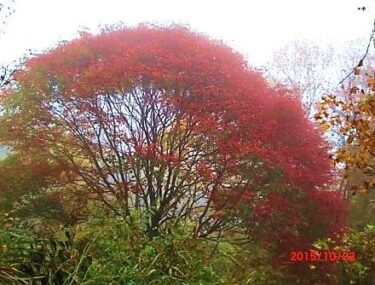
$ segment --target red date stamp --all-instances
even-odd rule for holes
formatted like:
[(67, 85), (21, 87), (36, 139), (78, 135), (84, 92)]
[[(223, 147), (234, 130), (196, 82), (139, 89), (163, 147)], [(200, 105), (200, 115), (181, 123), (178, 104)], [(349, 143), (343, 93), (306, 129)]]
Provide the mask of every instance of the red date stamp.
[(290, 261), (297, 262), (309, 261), (318, 262), (322, 261), (335, 262), (343, 261), (346, 262), (353, 262), (356, 260), (356, 256), (355, 252), (351, 251), (322, 251), (310, 250), (308, 251), (292, 251), (290, 254)]

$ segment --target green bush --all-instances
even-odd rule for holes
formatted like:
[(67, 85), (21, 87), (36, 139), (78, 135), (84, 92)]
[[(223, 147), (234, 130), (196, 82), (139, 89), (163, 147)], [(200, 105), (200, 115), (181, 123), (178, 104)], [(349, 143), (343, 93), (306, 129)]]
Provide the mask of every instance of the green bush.
[[(69, 279), (78, 261), (79, 252), (72, 245), (68, 239), (62, 240), (58, 237), (42, 238), (38, 237), (31, 231), (27, 229), (11, 228), (3, 228), (0, 228), (0, 284), (50, 284), (59, 285), (66, 284), (65, 281)], [(68, 233), (65, 231), (61, 231), (63, 235)]]
[(157, 236), (150, 240), (142, 231), (136, 228), (130, 228), (125, 222), (110, 218), (97, 218), (73, 228), (64, 228), (47, 237), (38, 235), (32, 227), (19, 226), (4, 227), (0, 228), (0, 284), (62, 285), (89, 284), (124, 284), (129, 285), (136, 284), (145, 285), (149, 284), (178, 285), (188, 284), (195, 285), (207, 285), (224, 284), (212, 265), (210, 256), (206, 254), (215, 249), (211, 242), (193, 239), (186, 235), (182, 229)]
[[(89, 260), (90, 264), (85, 272), (81, 272), (81, 284), (158, 284), (168, 285), (199, 284), (223, 284), (220, 277), (214, 270), (206, 253), (210, 250), (210, 245), (208, 242), (192, 239), (185, 235), (183, 230), (177, 230), (164, 235), (162, 234), (150, 240), (137, 229), (130, 229), (124, 222), (107, 219), (99, 225), (89, 228), (87, 232), (89, 236), (93, 235), (95, 240), (92, 243), (87, 260)], [(96, 233), (92, 230), (101, 228), (101, 231)]]
[(347, 284), (362, 285), (373, 285), (375, 281), (375, 226), (371, 225), (366, 225), (363, 230), (352, 230), (343, 236), (342, 245), (336, 246), (336, 250), (350, 250), (355, 252), (356, 258), (356, 262), (339, 262), (339, 271), (337, 275), (337, 283), (341, 285)]

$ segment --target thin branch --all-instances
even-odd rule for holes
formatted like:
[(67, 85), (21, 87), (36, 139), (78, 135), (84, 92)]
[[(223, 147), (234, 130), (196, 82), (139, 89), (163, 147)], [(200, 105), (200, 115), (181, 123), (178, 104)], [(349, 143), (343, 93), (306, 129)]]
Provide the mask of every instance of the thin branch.
[(358, 64), (336, 85), (338, 86), (342, 85), (343, 82), (347, 79), (354, 73), (355, 69), (361, 66), (368, 55), (372, 41), (375, 48), (375, 19), (374, 19), (372, 32), (371, 33), (367, 47), (365, 52), (363, 56), (360, 60)]

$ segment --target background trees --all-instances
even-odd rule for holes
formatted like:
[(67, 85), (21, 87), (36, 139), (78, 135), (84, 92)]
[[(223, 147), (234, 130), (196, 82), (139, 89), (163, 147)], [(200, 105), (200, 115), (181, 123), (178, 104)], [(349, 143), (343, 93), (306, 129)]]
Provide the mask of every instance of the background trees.
[(274, 82), (283, 84), (296, 91), (296, 93), (303, 105), (307, 116), (310, 117), (314, 114), (315, 105), (320, 96), (329, 90), (332, 86), (333, 69), (336, 59), (335, 51), (329, 46), (323, 47), (308, 41), (301, 40), (297, 40), (281, 48), (274, 53), (272, 62), (266, 68), (268, 77)]
[[(331, 46), (321, 43), (316, 43), (300, 39), (292, 42), (275, 51), (273, 58), (264, 68), (266, 76), (272, 85), (281, 84), (292, 90), (297, 90), (290, 95), (296, 95), (303, 105), (307, 117), (313, 120), (313, 115), (318, 111), (317, 106), (321, 97), (337, 89), (339, 81), (350, 73), (352, 69), (363, 55), (364, 50), (366, 49), (367, 41), (359, 39), (346, 42), (343, 44), (341, 49), (335, 49)], [(351, 77), (346, 79), (351, 80)]]

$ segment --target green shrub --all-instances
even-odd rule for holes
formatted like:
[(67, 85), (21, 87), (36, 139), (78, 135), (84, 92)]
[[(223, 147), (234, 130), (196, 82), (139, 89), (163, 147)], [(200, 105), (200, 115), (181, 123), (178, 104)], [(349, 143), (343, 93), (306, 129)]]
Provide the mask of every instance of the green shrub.
[(100, 232), (96, 234), (95, 239), (89, 252), (89, 256), (90, 264), (86, 272), (82, 272), (81, 276), (83, 284), (161, 284), (165, 285), (202, 284), (223, 284), (220, 278), (210, 263), (207, 253), (210, 249), (210, 245), (208, 242), (192, 239), (185, 235), (182, 230), (177, 230), (164, 235), (162, 234), (150, 240), (139, 231), (135, 229), (130, 229), (123, 221), (107, 220), (98, 225), (88, 230), (89, 235), (95, 235), (95, 228), (101, 228)]

